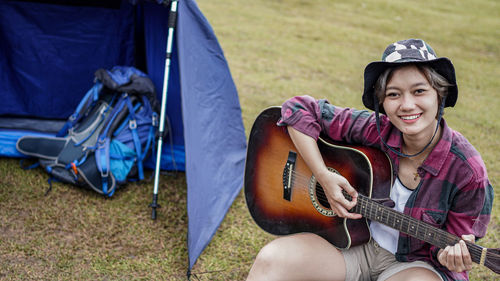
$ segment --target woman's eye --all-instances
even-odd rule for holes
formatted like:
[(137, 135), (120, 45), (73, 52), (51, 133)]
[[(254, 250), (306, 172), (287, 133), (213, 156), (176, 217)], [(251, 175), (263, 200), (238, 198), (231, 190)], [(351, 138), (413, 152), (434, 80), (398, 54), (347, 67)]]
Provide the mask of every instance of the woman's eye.
[(416, 90), (415, 91), (416, 94), (421, 94), (425, 92), (425, 89), (418, 89)]
[(386, 97), (396, 97), (399, 95), (397, 93), (393, 92), (387, 92), (386, 95)]

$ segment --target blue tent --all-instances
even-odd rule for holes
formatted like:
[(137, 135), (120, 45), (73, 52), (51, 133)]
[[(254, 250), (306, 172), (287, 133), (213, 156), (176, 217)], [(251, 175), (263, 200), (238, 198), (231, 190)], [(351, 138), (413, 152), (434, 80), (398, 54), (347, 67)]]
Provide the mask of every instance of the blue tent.
[[(169, 8), (154, 2), (117, 0), (104, 1), (94, 0), (30, 0), (18, 1), (0, 0), (0, 156), (15, 157), (23, 156), (15, 149), (15, 143), (20, 136), (28, 134), (53, 134), (60, 128), (62, 123), (72, 112), (85, 93), (92, 85), (95, 70), (102, 68), (109, 69), (117, 65), (132, 65), (146, 72), (154, 83), (160, 99), (163, 84)], [(177, 169), (186, 171), (188, 191), (188, 236), (189, 270), (196, 260), (211, 239), (243, 184), (243, 176), (246, 141), (237, 92), (224, 56), (212, 29), (193, 0), (180, 0), (179, 4), (169, 80), (167, 110), (170, 122), (172, 142), (166, 137), (162, 155), (162, 169)], [(154, 168), (153, 162), (148, 166)]]

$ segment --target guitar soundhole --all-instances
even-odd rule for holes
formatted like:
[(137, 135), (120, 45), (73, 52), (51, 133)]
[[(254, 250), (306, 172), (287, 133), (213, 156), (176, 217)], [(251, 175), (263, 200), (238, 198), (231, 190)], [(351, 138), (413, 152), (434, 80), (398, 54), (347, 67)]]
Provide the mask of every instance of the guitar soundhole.
[[(323, 188), (321, 186), (317, 181), (314, 175), (312, 175), (309, 184), (309, 191), (308, 191), (310, 198), (312, 204), (317, 211), (323, 215), (331, 217), (336, 216), (329, 203)], [(328, 169), (333, 172), (338, 173), (335, 169), (329, 167)]]
[(331, 207), (326, 197), (326, 195), (321, 185), (317, 184), (316, 185), (316, 196), (319, 204), (323, 207), (329, 209), (331, 209)]

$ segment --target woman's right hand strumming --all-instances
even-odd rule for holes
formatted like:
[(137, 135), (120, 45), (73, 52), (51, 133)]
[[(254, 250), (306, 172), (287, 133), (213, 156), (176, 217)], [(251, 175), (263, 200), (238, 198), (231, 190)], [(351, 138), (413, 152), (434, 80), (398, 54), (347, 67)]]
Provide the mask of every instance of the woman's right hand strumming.
[[(291, 138), (298, 151), (321, 185), (324, 190), (332, 210), (340, 217), (352, 219), (358, 219), (362, 217), (360, 214), (350, 213), (349, 210), (356, 205), (358, 193), (349, 183), (346, 178), (336, 173), (329, 171), (325, 165), (317, 144), (316, 140), (309, 136), (304, 134), (290, 126), (288, 126), (288, 131)], [(352, 201), (347, 200), (342, 193), (343, 189), (352, 197)]]
[[(349, 210), (354, 207), (357, 203), (357, 198), (358, 194), (354, 188), (350, 184), (346, 178), (336, 173), (330, 171), (326, 169), (326, 171), (322, 171), (315, 175), (318, 181), (322, 186), (331, 208), (339, 217), (347, 218), (352, 219), (358, 219), (362, 217), (360, 214), (350, 213)], [(352, 201), (347, 200), (343, 194), (342, 195), (342, 190), (345, 190), (352, 197)]]

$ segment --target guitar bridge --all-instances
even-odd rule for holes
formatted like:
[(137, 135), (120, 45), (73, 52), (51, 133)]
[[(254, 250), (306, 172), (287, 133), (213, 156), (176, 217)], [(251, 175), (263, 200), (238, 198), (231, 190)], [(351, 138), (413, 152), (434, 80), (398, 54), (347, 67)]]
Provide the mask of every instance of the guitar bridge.
[(291, 190), (293, 182), (293, 173), (297, 156), (297, 152), (289, 151), (288, 158), (283, 171), (283, 198), (286, 200), (291, 201)]

